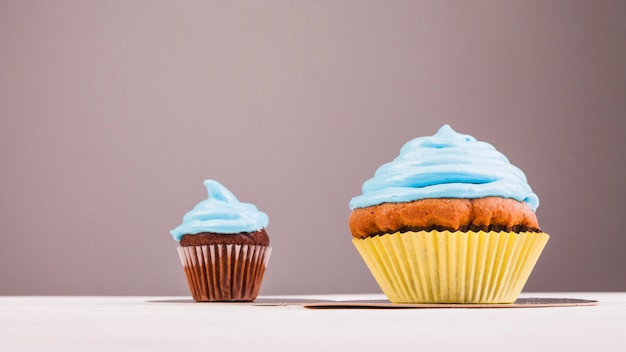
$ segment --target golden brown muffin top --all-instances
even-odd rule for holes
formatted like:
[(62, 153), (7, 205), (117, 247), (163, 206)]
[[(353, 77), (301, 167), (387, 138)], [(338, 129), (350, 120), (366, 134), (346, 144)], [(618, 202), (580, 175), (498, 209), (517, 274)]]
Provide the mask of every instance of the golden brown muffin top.
[(443, 198), (424, 199), (405, 203), (387, 203), (353, 210), (349, 219), (349, 224), (352, 235), (356, 238), (362, 238), (389, 233), (426, 230), (449, 231), (511, 231), (515, 232), (530, 231), (540, 231), (536, 215), (527, 204), (510, 198), (491, 197), (473, 199)]

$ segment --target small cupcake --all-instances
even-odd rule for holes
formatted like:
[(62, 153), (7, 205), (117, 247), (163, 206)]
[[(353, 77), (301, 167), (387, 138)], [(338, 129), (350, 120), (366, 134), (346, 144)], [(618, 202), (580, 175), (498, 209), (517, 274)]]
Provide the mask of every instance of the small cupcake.
[(269, 222), (269, 217), (252, 204), (239, 202), (231, 192), (215, 180), (205, 180), (204, 184), (208, 193), (208, 199), (200, 202), (184, 216), (182, 224), (170, 231), (174, 239), (179, 242), (178, 252), (184, 269), (193, 299), (199, 302), (226, 301), (252, 301), (257, 297), (270, 255), (269, 238), (265, 230)]
[(488, 143), (477, 141), (474, 137), (457, 133), (448, 125), (443, 125), (435, 135), (413, 139), (403, 146), (398, 157), (378, 168), (373, 177), (362, 185), (362, 194), (350, 200), (351, 211), (349, 222), (354, 244), (382, 290), (392, 303), (512, 303), (517, 299), (549, 238), (540, 228), (535, 213), (539, 203), (538, 197), (532, 191), (523, 172), (509, 162), (507, 158)]

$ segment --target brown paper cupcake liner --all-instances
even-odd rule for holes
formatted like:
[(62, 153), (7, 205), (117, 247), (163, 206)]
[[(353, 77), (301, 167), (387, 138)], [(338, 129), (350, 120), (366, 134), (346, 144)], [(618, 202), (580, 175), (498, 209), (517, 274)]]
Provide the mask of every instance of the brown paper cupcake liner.
[(268, 262), (272, 247), (249, 245), (218, 244), (210, 245), (178, 247), (178, 251), (187, 279), (190, 291), (194, 300), (199, 302), (222, 301), (252, 301), (257, 297)]
[(478, 232), (421, 231), (389, 234), (361, 239), (353, 239), (354, 244), (385, 295), (394, 303), (512, 303), (517, 299), (549, 238), (546, 233), (524, 232), (520, 233), (506, 232)]

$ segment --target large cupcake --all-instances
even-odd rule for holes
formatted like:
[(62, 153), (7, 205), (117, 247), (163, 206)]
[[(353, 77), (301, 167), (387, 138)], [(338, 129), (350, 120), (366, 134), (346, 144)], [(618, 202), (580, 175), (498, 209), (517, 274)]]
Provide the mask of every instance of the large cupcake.
[(457, 133), (448, 125), (443, 125), (434, 136), (414, 138), (403, 146), (398, 157), (378, 168), (373, 177), (362, 185), (362, 194), (350, 200), (351, 213), (349, 224), (355, 245), (382, 290), (392, 303), (513, 303), (519, 295), (550, 236), (540, 230), (535, 213), (539, 203), (537, 195), (533, 193), (523, 173), (489, 143), (478, 141), (472, 136)]
[(269, 222), (269, 217), (252, 204), (239, 202), (231, 192), (215, 180), (205, 180), (204, 184), (208, 193), (208, 199), (201, 201), (190, 211), (184, 215), (182, 224), (169, 232), (179, 243), (178, 252), (184, 269), (193, 299), (200, 302), (221, 301), (252, 301), (257, 297), (270, 254), (269, 238), (265, 230)]

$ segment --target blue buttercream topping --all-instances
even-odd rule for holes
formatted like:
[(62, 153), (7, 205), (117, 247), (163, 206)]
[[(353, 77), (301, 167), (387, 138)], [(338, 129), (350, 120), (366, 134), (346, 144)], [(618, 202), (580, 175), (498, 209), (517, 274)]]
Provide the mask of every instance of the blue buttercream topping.
[(258, 210), (256, 206), (252, 204), (239, 202), (231, 192), (218, 182), (213, 180), (205, 180), (203, 184), (207, 187), (208, 198), (200, 202), (190, 211), (184, 215), (182, 224), (170, 231), (174, 239), (178, 241), (186, 234), (196, 234), (206, 232), (210, 232), (224, 234), (234, 234), (244, 232), (252, 232), (260, 230), (268, 226), (269, 220), (268, 216), (264, 213)]
[(399, 156), (378, 168), (373, 177), (365, 182), (362, 187), (362, 195), (353, 198), (349, 204), (351, 210), (389, 202), (389, 203), (406, 202), (428, 198), (478, 198), (490, 196), (498, 196), (526, 202), (535, 212), (539, 204), (539, 199), (532, 191), (523, 172), (509, 162), (507, 158), (489, 143), (478, 141), (473, 136), (458, 134), (446, 123), (433, 136), (421, 137), (409, 141), (401, 148)]

